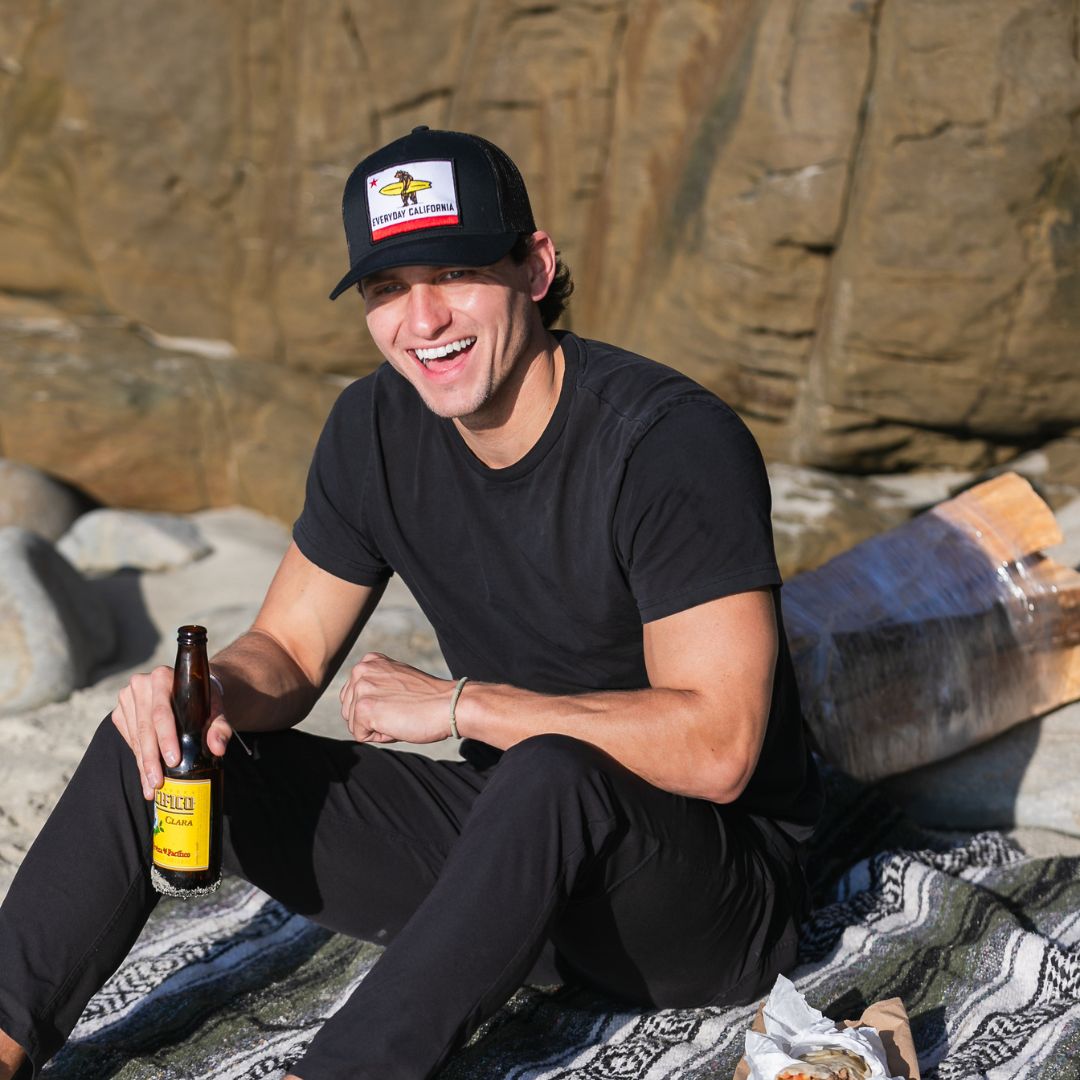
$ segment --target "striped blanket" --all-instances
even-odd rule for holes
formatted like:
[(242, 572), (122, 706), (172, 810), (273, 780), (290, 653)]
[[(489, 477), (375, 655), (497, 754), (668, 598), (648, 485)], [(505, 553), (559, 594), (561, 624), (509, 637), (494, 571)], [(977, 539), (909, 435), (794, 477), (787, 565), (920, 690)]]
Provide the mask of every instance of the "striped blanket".
[[(999, 834), (983, 833), (955, 846), (916, 828), (871, 790), (830, 772), (830, 802), (810, 866), (819, 906), (805, 927), (795, 983), (811, 1003), (834, 1018), (857, 1016), (873, 1000), (899, 995), (908, 1009), (924, 1079), (1080, 1077), (1080, 859), (1032, 860)], [(91, 1002), (69, 1042), (43, 1073), (52, 1080), (166, 1080), (278, 1078), (378, 958), (379, 948), (325, 932), (239, 880), (229, 880), (216, 895), (192, 902), (163, 901), (127, 962)], [(731, 1078), (754, 1008), (645, 1011), (621, 1007), (577, 988), (523, 989), (483, 1027), (440, 1073), (441, 1080), (614, 1080)]]

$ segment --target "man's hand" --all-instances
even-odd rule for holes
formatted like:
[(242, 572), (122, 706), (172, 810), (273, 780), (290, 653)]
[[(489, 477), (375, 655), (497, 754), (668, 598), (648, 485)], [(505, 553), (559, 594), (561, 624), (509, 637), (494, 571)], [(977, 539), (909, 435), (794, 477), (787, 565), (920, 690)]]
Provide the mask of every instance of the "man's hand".
[[(148, 673), (135, 674), (119, 695), (118, 703), (111, 715), (112, 721), (134, 754), (138, 765), (144, 797), (149, 801), (154, 799), (156, 789), (163, 784), (162, 760), (174, 767), (180, 760), (179, 742), (171, 702), (173, 668), (161, 666)], [(211, 719), (205, 733), (206, 743), (211, 753), (222, 757), (233, 731), (225, 718), (221, 700), (216, 687), (211, 685)]]
[[(292, 543), (283, 558), (252, 629), (210, 659), (214, 671), (225, 679), (233, 723), (241, 730), (272, 731), (292, 726), (306, 715), (332, 673), (336, 659), (348, 649), (381, 596), (384, 586), (360, 586), (337, 578), (312, 564)], [(133, 677), (120, 694), (111, 719), (136, 757), (145, 798), (151, 801), (163, 781), (162, 761), (173, 767), (179, 760), (179, 745), (171, 703), (173, 669), (163, 666)], [(222, 698), (212, 685), (211, 720), (203, 736), (211, 753), (222, 756), (235, 728), (225, 719)]]
[(368, 653), (353, 668), (341, 692), (342, 715), (353, 737), (360, 742), (388, 743), (392, 742), (429, 743), (445, 739), (450, 735), (449, 716), (454, 683), (431, 675), (378, 653)]

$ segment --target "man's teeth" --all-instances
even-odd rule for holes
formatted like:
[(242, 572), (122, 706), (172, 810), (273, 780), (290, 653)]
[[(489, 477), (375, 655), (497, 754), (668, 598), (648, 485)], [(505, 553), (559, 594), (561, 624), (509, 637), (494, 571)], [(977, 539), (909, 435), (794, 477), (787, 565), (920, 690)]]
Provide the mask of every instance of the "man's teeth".
[(455, 354), (471, 346), (476, 341), (476, 337), (468, 337), (437, 347), (426, 349), (418, 348), (414, 350), (415, 354), (422, 362), (426, 363), (434, 359), (444, 358), (449, 355)]

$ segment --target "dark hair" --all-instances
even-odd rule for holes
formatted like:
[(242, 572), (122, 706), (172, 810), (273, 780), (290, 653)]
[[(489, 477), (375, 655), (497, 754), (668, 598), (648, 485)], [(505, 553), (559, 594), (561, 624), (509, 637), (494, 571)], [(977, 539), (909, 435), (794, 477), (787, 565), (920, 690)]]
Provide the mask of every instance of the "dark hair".
[[(556, 272), (547, 292), (538, 302), (540, 313), (544, 327), (549, 328), (553, 325), (563, 312), (574, 288), (570, 270), (556, 252)], [(532, 233), (521, 233), (508, 255), (516, 263), (520, 264), (525, 261), (532, 247)]]

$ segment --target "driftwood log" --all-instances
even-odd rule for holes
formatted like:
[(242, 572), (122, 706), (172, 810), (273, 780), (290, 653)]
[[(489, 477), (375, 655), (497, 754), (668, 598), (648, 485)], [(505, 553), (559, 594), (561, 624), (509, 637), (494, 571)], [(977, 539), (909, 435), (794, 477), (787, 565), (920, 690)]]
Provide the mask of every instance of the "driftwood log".
[(1052, 561), (1042, 553), (1063, 539), (1051, 510), (1022, 477), (1010, 472), (975, 487), (896, 528), (864, 542), (815, 570), (795, 576), (783, 590), (784, 611), (805, 715), (822, 756), (860, 779), (873, 780), (941, 759), (990, 738), (1016, 724), (1080, 697), (1080, 573)]

